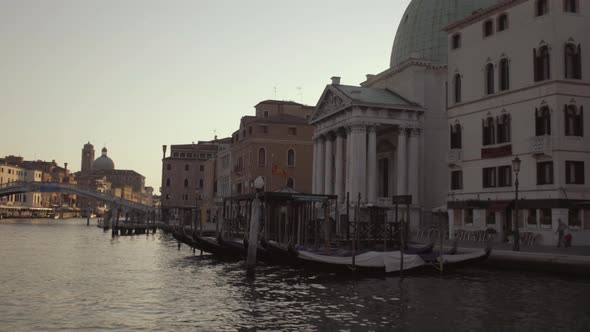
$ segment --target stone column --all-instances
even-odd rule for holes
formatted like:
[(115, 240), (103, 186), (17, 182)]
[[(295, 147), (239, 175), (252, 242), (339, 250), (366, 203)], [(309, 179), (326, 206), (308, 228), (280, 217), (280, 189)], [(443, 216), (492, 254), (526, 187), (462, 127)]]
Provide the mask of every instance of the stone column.
[(318, 160), (318, 139), (314, 137), (313, 142), (313, 151), (312, 172), (312, 193), (315, 194), (317, 193), (317, 186), (318, 166), (317, 168)]
[(368, 126), (368, 131), (367, 164), (367, 203), (377, 204), (377, 189), (378, 191), (377, 180), (378, 173), (377, 164), (377, 151), (376, 130), (376, 126)]
[(398, 133), (397, 159), (397, 195), (407, 195), (407, 185), (406, 187), (407, 179), (407, 135), (406, 128), (400, 127), (399, 126)]
[(351, 158), (351, 201), (357, 202), (359, 192), (361, 196), (361, 202), (365, 202), (367, 200), (366, 193), (366, 176), (367, 150), (366, 145), (367, 141), (366, 132), (366, 125), (352, 125), (352, 133), (353, 140)]
[(325, 157), (324, 188), (324, 193), (330, 195), (334, 193), (333, 188), (332, 176), (333, 172), (333, 143), (334, 143), (332, 134), (330, 134), (326, 137), (325, 148)]
[(337, 133), (336, 140), (335, 166), (335, 190), (334, 194), (338, 195), (339, 202), (345, 200), (344, 185), (344, 139), (344, 134), (340, 129)]
[(346, 138), (346, 149), (345, 160), (346, 164), (344, 177), (345, 177), (344, 183), (345, 187), (344, 192), (344, 196), (343, 200), (347, 199), (346, 198), (346, 193), (350, 193), (352, 196), (351, 187), (352, 183), (351, 182), (351, 159), (350, 157), (352, 153), (352, 145), (353, 141), (352, 136), (352, 127), (345, 127), (347, 137)]
[(325, 175), (325, 137), (321, 136), (318, 141), (318, 151), (317, 153), (318, 157), (318, 161), (316, 165), (318, 171), (317, 174), (317, 181), (316, 186), (317, 194), (324, 194), (324, 184), (323, 180)]
[(420, 152), (419, 141), (420, 129), (416, 128), (409, 129), (408, 156), (408, 194), (412, 196), (412, 202), (415, 206), (419, 204), (419, 160)]

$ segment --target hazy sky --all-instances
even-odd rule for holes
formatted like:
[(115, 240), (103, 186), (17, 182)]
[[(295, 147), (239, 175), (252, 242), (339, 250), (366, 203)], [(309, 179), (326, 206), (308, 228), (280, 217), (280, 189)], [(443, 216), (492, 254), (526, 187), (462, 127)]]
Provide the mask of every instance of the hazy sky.
[(239, 125), (240, 116), (253, 114), (253, 106), (263, 100), (276, 98), (315, 105), (331, 76), (341, 76), (343, 84), (359, 84), (367, 74), (380, 72), (388, 67), (390, 53), (398, 22), (410, 0), (301, 0), (297, 1), (263, 0), (0, 0), (0, 157), (13, 154), (29, 159), (55, 160), (61, 164), (68, 161), (70, 169), (79, 171), (82, 145), (88, 141), (95, 145), (97, 156), (105, 143), (117, 169), (132, 169), (146, 176), (146, 183), (159, 191), (161, 172), (161, 145), (180, 144), (212, 139), (215, 131), (221, 137), (230, 135)]

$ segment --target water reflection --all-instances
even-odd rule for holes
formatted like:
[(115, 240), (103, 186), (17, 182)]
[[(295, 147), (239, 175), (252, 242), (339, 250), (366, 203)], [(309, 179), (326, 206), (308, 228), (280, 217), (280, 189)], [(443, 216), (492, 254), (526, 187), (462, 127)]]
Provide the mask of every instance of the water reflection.
[(396, 277), (375, 277), (363, 278), (324, 273), (313, 273), (297, 269), (264, 265), (259, 265), (254, 276), (248, 276), (243, 262), (221, 262), (206, 254), (201, 256), (184, 247), (178, 252), (176, 242), (168, 236), (159, 234), (114, 238), (94, 227), (86, 227), (84, 220), (57, 223), (41, 221), (4, 221), (0, 222), (0, 281), (0, 324), (2, 330), (60, 330), (76, 329), (105, 330), (283, 330), (287, 331), (378, 330), (422, 331), (435, 330), (584, 330), (590, 323), (585, 308), (590, 291), (590, 285), (587, 280), (550, 277), (536, 274), (511, 273), (472, 269), (464, 269), (453, 273), (412, 276), (401, 280)]

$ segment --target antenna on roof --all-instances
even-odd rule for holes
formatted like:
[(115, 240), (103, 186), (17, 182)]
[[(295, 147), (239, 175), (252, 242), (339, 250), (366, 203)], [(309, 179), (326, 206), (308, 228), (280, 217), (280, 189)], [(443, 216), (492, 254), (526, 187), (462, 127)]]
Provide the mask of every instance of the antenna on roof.
[(301, 86), (297, 86), (296, 89), (298, 90), (298, 94), (300, 98), (300, 103), (303, 103), (303, 99), (302, 101), (303, 97), (302, 88)]

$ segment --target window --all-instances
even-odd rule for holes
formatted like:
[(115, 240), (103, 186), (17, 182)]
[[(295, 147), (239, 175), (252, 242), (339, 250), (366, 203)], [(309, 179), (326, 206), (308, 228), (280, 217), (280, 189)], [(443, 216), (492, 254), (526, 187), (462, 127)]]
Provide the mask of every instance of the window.
[(570, 79), (582, 79), (581, 68), (581, 43), (577, 47), (573, 44), (569, 43), (565, 47), (564, 51), (565, 63), (565, 78)]
[(184, 182), (184, 186), (185, 188), (188, 187), (189, 183), (188, 179), (185, 179)]
[(578, 0), (564, 0), (564, 11), (566, 12), (573, 13), (577, 13), (578, 11)]
[(489, 168), (483, 168), (483, 188), (489, 188), (496, 187), (496, 169), (495, 167), (491, 167)]
[(510, 115), (506, 114), (503, 114), (498, 118), (497, 123), (497, 143), (505, 143), (510, 142), (511, 120)]
[(494, 92), (494, 67), (492, 63), (490, 63), (486, 65), (486, 93), (489, 94), (493, 94)]
[(269, 112), (268, 111), (264, 111), (263, 114), (263, 115), (266, 119), (269, 115)]
[(293, 189), (294, 187), (294, 183), (293, 178), (289, 177), (287, 180), (286, 186), (289, 188)]
[(452, 37), (452, 49), (457, 49), (461, 47), (461, 35), (459, 34), (454, 34)]
[(466, 210), (465, 219), (465, 224), (468, 225), (472, 225), (473, 223), (474, 217), (474, 213), (473, 209), (468, 209)]
[(483, 31), (484, 37), (487, 37), (492, 35), (494, 31), (493, 25), (493, 21), (492, 20), (488, 20), (483, 23)]
[(491, 226), (495, 226), (496, 222), (496, 218), (495, 211), (489, 210), (487, 210), (486, 213), (486, 225)]
[(565, 105), (564, 109), (565, 129), (565, 136), (583, 136), (583, 107), (578, 108), (574, 105)]
[(203, 179), (200, 179), (199, 182), (199, 188), (201, 188), (202, 190), (203, 186)]
[(200, 165), (199, 168), (200, 172), (204, 172), (205, 170), (205, 166), (204, 165)]
[(551, 116), (549, 108), (547, 106), (543, 106), (540, 110), (536, 108), (535, 114), (535, 118), (536, 136), (551, 135)]
[(547, 162), (541, 162), (537, 163), (537, 185), (540, 185), (553, 184), (553, 164), (552, 160)]
[(185, 164), (185, 171), (189, 171), (190, 167), (188, 164)]
[(502, 14), (498, 17), (498, 21), (497, 25), (498, 31), (503, 31), (507, 29), (508, 29), (508, 17), (506, 14)]
[(296, 136), (297, 134), (297, 128), (295, 127), (289, 127), (288, 130), (288, 135)]
[(510, 72), (509, 63), (508, 59), (504, 58), (500, 60), (499, 69), (499, 81), (500, 79), (499, 85), (500, 91), (504, 91), (509, 90), (510, 86)]
[(548, 5), (547, 0), (536, 0), (535, 13), (536, 16), (542, 16), (548, 13)]
[(167, 171), (168, 170), (171, 170), (172, 168), (170, 163), (169, 162), (166, 166)]
[(527, 224), (527, 226), (532, 227), (536, 227), (537, 225), (537, 210), (535, 209), (528, 209)]
[(498, 167), (498, 187), (510, 187), (512, 186), (511, 177), (512, 171), (511, 166), (502, 166)]
[(258, 153), (258, 165), (263, 166), (266, 164), (266, 152), (264, 148), (259, 148)]
[(462, 139), (461, 126), (459, 123), (455, 123), (457, 124), (451, 126), (450, 129), (451, 149), (461, 149), (462, 147)]
[(584, 173), (584, 161), (566, 161), (566, 184), (585, 184)]
[(268, 133), (268, 127), (266, 126), (258, 126), (258, 132), (260, 133), (264, 133), (264, 134)]
[(248, 129), (249, 134), (251, 135), (253, 131), (253, 130), (252, 126), (249, 126)]
[(483, 145), (491, 145), (495, 144), (495, 125), (494, 120), (491, 116), (484, 120), (483, 121)]
[(289, 149), (287, 155), (287, 166), (290, 167), (294, 167), (295, 165), (295, 153), (293, 149)]
[(174, 152), (173, 155), (173, 157), (177, 158), (179, 154), (177, 153), (179, 152)]
[(568, 226), (572, 227), (573, 228), (581, 228), (582, 224), (582, 209), (570, 208), (568, 211)]
[(540, 47), (538, 51), (534, 48), (534, 78), (535, 82), (546, 80), (550, 79), (550, 60), (549, 49), (547, 45)]
[(166, 180), (166, 187), (170, 187), (170, 180), (168, 177)]
[(549, 208), (543, 208), (545, 209), (540, 209), (540, 224), (542, 228), (551, 228), (551, 222), (552, 218), (551, 213), (551, 209)]
[(460, 74), (456, 74), (454, 78), (454, 99), (455, 103), (460, 103), (462, 99), (462, 94), (461, 96), (462, 89), (461, 82), (461, 78)]
[(181, 153), (180, 154), (180, 158), (185, 158), (186, 156), (187, 155), (183, 152)]
[(458, 170), (460, 171), (452, 171), (451, 174), (451, 190), (459, 190), (463, 189), (463, 182), (462, 180), (463, 176), (462, 175), (462, 171)]

